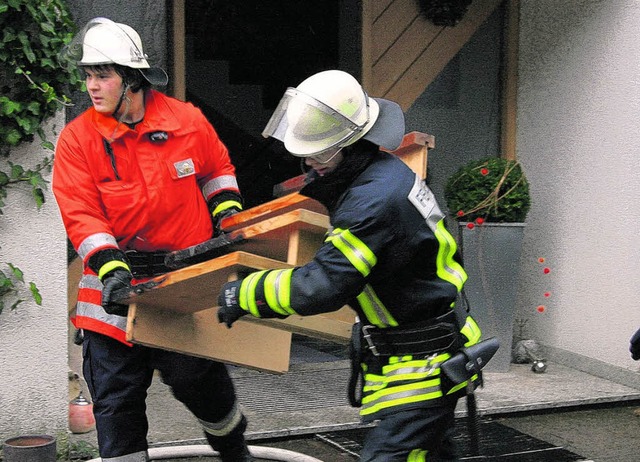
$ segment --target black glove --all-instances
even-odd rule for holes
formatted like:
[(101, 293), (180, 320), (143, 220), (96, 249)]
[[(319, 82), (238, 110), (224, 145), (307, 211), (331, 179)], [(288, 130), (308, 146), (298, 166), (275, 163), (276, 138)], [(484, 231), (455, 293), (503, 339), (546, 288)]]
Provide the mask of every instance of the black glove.
[(633, 360), (639, 360), (640, 358), (640, 329), (637, 330), (630, 340), (630, 348), (629, 348)]
[(226, 218), (236, 214), (240, 211), (235, 208), (230, 208), (219, 213), (214, 217), (212, 217), (214, 230), (214, 237), (218, 236), (222, 233), (221, 226), (222, 221)]
[(218, 311), (218, 322), (226, 324), (228, 328), (231, 328), (233, 323), (248, 312), (241, 308), (238, 302), (238, 295), (242, 281), (241, 280), (237, 280), (224, 284), (218, 298), (218, 303), (220, 307)]
[(115, 269), (104, 276), (102, 281), (103, 285), (101, 304), (107, 313), (115, 315), (127, 316), (128, 310), (128, 305), (114, 302), (113, 296), (122, 289), (130, 289), (131, 287), (132, 274), (128, 271), (124, 269)]

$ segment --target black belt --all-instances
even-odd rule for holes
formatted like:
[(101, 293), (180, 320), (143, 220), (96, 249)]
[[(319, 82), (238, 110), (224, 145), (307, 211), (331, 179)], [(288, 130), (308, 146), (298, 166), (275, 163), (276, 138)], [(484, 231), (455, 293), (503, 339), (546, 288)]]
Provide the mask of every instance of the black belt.
[(450, 311), (443, 315), (425, 322), (414, 324), (407, 327), (397, 327), (379, 328), (370, 325), (362, 326), (362, 334), (365, 342), (364, 346), (368, 348), (374, 356), (380, 356), (426, 355), (446, 351), (453, 351), (460, 346), (460, 333), (458, 329), (454, 312)]
[(171, 271), (173, 270), (164, 264), (167, 252), (141, 252), (130, 250), (125, 252), (125, 254), (130, 264), (132, 274), (136, 278), (157, 276)]

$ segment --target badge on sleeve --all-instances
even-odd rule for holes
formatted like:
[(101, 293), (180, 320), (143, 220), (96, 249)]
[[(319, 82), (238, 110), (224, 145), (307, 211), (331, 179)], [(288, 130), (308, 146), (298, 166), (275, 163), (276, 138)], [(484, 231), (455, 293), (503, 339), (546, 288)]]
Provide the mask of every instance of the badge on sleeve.
[(192, 175), (195, 173), (194, 161), (190, 158), (188, 159), (182, 160), (174, 163), (174, 167), (175, 167), (178, 178), (180, 178)]

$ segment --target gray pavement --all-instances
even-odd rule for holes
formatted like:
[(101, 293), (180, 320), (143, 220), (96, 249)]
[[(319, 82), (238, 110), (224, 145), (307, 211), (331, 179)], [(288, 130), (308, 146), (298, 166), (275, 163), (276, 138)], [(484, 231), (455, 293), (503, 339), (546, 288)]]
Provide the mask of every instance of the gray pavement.
[[(595, 462), (640, 462), (640, 378), (636, 387), (622, 384), (586, 373), (558, 363), (549, 362), (545, 373), (533, 373), (530, 365), (512, 364), (508, 372), (485, 372), (485, 386), (477, 392), (479, 413), (483, 420), (496, 422), (559, 448), (563, 448)], [(346, 390), (350, 370), (341, 345), (321, 351), (304, 342), (294, 343), (290, 371), (282, 376), (231, 366), (240, 401), (250, 421), (247, 436), (251, 445), (281, 448), (311, 455), (325, 462), (354, 461), (357, 451), (333, 446), (315, 435), (338, 434), (361, 428), (357, 410), (348, 405)], [(180, 445), (199, 445), (204, 443), (200, 427), (188, 411), (172, 397), (167, 387), (156, 377), (150, 389), (147, 403), (150, 423), (149, 441), (152, 448)], [(71, 436), (72, 440), (95, 444), (95, 432)], [(460, 420), (467, 414), (463, 401), (455, 412)], [(494, 460), (525, 460), (517, 457), (513, 459), (498, 458)], [(210, 457), (199, 460), (217, 460)]]

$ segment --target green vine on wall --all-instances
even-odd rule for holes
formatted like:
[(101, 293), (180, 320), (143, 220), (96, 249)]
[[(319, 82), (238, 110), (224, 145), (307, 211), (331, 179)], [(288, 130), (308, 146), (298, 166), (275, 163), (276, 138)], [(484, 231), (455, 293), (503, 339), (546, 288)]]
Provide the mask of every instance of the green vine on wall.
[[(0, 6), (0, 156), (7, 160), (2, 163), (8, 166), (8, 171), (0, 170), (0, 216), (9, 190), (14, 187), (29, 187), (38, 210), (45, 202), (45, 189), (47, 181), (43, 177), (44, 173), (50, 172), (53, 159), (53, 143), (47, 140), (42, 128), (43, 122), (54, 115), (63, 106), (71, 104), (66, 94), (83, 86), (78, 70), (70, 70), (60, 62), (58, 57), (64, 46), (70, 42), (76, 30), (65, 0), (5, 0)], [(8, 306), (13, 310), (23, 300), (20, 295), (20, 286), (26, 284), (21, 270), (10, 263), (5, 263), (7, 271), (0, 270), (0, 314), (9, 298), (13, 297)], [(42, 147), (50, 151), (51, 155), (45, 156), (30, 169), (11, 161), (12, 149), (25, 142), (33, 142), (36, 134), (40, 138)], [(40, 305), (41, 298), (36, 286), (31, 281), (29, 288), (33, 299)]]

